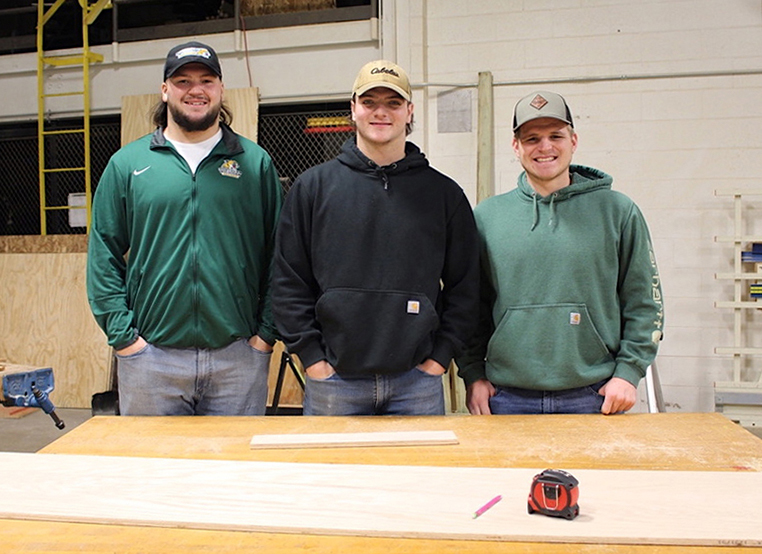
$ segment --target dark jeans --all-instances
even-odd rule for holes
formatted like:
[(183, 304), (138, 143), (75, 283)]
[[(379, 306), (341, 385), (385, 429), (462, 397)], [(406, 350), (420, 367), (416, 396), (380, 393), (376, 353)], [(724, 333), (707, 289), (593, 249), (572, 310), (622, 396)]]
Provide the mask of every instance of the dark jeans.
[(580, 388), (557, 391), (539, 391), (506, 387), (496, 387), (497, 392), (489, 401), (490, 409), (493, 414), (511, 415), (524, 414), (577, 414), (600, 413), (604, 398), (597, 392), (609, 379), (594, 384)]
[(379, 375), (357, 378), (342, 378), (337, 373), (324, 380), (312, 379), (307, 376), (306, 383), (303, 415), (444, 415), (444, 395), (442, 377), (430, 375), (416, 368), (400, 374), (392, 375)]

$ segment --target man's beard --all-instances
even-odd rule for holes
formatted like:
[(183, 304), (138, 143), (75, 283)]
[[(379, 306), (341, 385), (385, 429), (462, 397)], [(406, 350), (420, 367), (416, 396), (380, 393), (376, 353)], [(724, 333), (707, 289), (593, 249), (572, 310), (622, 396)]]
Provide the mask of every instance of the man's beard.
[(207, 115), (200, 119), (191, 119), (179, 109), (170, 103), (167, 103), (170, 115), (175, 123), (186, 132), (193, 132), (204, 131), (210, 128), (218, 121), (220, 116), (221, 106), (218, 105), (210, 110)]

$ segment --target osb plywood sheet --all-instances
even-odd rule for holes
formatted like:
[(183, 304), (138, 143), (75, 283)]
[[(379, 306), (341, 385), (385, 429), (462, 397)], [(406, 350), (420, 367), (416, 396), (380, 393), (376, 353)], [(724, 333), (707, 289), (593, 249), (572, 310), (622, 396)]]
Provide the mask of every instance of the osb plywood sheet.
[(122, 97), (121, 113), (121, 144), (125, 145), (143, 136), (152, 132), (155, 128), (151, 121), (151, 113), (154, 106), (160, 99), (160, 93), (125, 96)]
[[(85, 284), (86, 249), (80, 253), (42, 253), (34, 248), (32, 253), (0, 253), (0, 281), (3, 285), (3, 293), (0, 297), (0, 363), (21, 363), (31, 367), (52, 367), (54, 372), (55, 389), (50, 397), (57, 407), (76, 408), (90, 408), (92, 395), (109, 389), (111, 352), (105, 335), (97, 325), (87, 302)], [(302, 389), (287, 367), (280, 399), (280, 406), (300, 406), (303, 398)], [(272, 401), (283, 347), (282, 343), (277, 343), (270, 364), (269, 395)], [(41, 243), (32, 241), (16, 244), (28, 246)]]
[(0, 253), (65, 253), (86, 252), (88, 235), (21, 235), (19, 236), (0, 236)]
[(231, 126), (237, 133), (255, 142), (258, 140), (258, 90), (255, 86), (250, 88), (228, 89), (224, 90), (224, 101), (229, 107), (233, 115), (233, 120)]
[[(121, 118), (121, 144), (124, 145), (154, 131), (155, 128), (151, 121), (150, 115), (153, 108), (160, 99), (160, 93), (122, 97)], [(253, 87), (238, 89), (226, 89), (223, 94), (225, 103), (230, 109), (233, 115), (232, 128), (241, 135), (253, 141), (257, 142), (258, 116), (258, 89)]]
[(0, 254), (0, 282), (4, 288), (0, 299), (0, 359), (11, 363), (53, 368), (55, 388), (50, 398), (57, 407), (90, 408), (92, 394), (108, 389), (109, 383), (110, 350), (105, 336), (96, 323), (90, 311), (85, 292), (85, 267), (87, 254), (83, 253)]
[(320, 448), (343, 447), (398, 446), (447, 445), (458, 444), (457, 436), (451, 431), (389, 431), (386, 432), (334, 433), (278, 434), (259, 434), (252, 437), (250, 444), (251, 449), (283, 448)]
[[(5, 475), (28, 475), (31, 479), (13, 479), (4, 481), (4, 502), (0, 504), (1, 518), (207, 529), (391, 537), (634, 544), (735, 545), (762, 546), (762, 528), (757, 521), (762, 509), (762, 474), (754, 472), (707, 472), (571, 470), (579, 481), (581, 514), (573, 521), (526, 513), (526, 499), (532, 476), (542, 469), (317, 464), (0, 453), (0, 470)], [(498, 494), (504, 499), (476, 520), (474, 511)]]

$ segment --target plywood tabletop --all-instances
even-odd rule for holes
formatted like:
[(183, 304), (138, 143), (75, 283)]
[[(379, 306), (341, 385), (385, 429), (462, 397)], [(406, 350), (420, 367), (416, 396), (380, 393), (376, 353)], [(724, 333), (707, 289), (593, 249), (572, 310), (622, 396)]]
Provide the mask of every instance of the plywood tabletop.
[[(550, 466), (607, 469), (641, 469), (730, 471), (743, 470), (762, 471), (762, 441), (718, 413), (700, 414), (633, 414), (621, 416), (586, 415), (397, 417), (312, 417), (290, 416), (236, 417), (95, 417), (43, 449), (41, 453), (56, 453), (296, 462), (499, 467), (527, 467)], [(360, 433), (390, 431), (432, 431), (451, 430), (457, 435), (458, 445), (410, 447), (379, 447), (370, 449), (314, 448), (278, 450), (250, 450), (249, 441), (256, 434)]]

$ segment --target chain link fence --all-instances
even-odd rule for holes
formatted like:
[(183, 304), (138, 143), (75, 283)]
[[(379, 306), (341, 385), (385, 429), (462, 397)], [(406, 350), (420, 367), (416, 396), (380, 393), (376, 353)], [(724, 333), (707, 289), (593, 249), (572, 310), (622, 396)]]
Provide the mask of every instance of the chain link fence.
[[(273, 107), (267, 108), (271, 113), (260, 114), (259, 143), (272, 157), (281, 179), (285, 195), (297, 176), (307, 169), (335, 157), (344, 141), (354, 133), (349, 123), (350, 113), (347, 102), (347, 109), (330, 109), (295, 111), (287, 106), (279, 113)], [(38, 143), (36, 124), (8, 125), (0, 129), (0, 235), (40, 235), (40, 196), (38, 172)], [(91, 189), (93, 193), (110, 157), (120, 147), (120, 125), (118, 117), (92, 118), (90, 135), (91, 149)], [(83, 135), (79, 133), (66, 133), (45, 136), (45, 167), (49, 169), (78, 167), (83, 164)], [(46, 174), (46, 206), (63, 207), (82, 202), (84, 190), (84, 173), (80, 171), (60, 171)], [(85, 234), (85, 209), (62, 209), (46, 210), (46, 230), (48, 234)], [(63, 121), (46, 123), (46, 130), (63, 131), (80, 127), (82, 122)]]
[(5, 136), (0, 139), (0, 234), (6, 235), (23, 234), (39, 234), (39, 202), (37, 134), (33, 138)]
[[(0, 137), (0, 235), (34, 235), (41, 233), (40, 214), (39, 160), (37, 125), (22, 125), (4, 129)], [(65, 131), (81, 128), (81, 122), (62, 121), (46, 123), (46, 130), (65, 133), (45, 136), (45, 168), (56, 170), (84, 166), (84, 138), (82, 133), (66, 133)], [(92, 121), (91, 126), (91, 178), (94, 188), (110, 157), (119, 148), (120, 134), (120, 125), (117, 117), (104, 121)], [(46, 206), (51, 207), (64, 207), (82, 202), (85, 189), (84, 171), (63, 170), (47, 173), (45, 180)], [(86, 227), (82, 222), (85, 218), (85, 209), (70, 210), (62, 208), (45, 211), (47, 234), (81, 234), (86, 232)]]
[(336, 157), (342, 144), (355, 133), (350, 124), (350, 109), (340, 110), (308, 111), (292, 113), (259, 115), (259, 143), (272, 157), (286, 195), (294, 180), (307, 169)]

